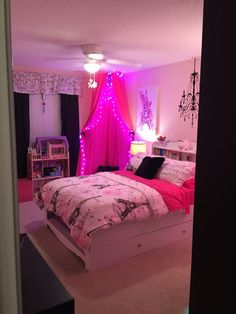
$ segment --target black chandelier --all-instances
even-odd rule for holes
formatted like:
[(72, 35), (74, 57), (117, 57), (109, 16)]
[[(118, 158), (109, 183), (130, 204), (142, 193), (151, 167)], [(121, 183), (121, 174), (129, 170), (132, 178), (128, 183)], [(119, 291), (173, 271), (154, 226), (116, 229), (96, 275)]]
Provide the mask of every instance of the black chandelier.
[(184, 117), (184, 121), (186, 121), (186, 118), (190, 119), (191, 117), (191, 124), (193, 128), (194, 117), (195, 119), (198, 117), (199, 103), (200, 92), (199, 91), (199, 76), (198, 72), (195, 71), (196, 62), (196, 58), (194, 58), (194, 70), (192, 74), (191, 72), (190, 80), (187, 92), (186, 94), (184, 89), (183, 91), (182, 98), (181, 98), (178, 111), (180, 112), (180, 117)]

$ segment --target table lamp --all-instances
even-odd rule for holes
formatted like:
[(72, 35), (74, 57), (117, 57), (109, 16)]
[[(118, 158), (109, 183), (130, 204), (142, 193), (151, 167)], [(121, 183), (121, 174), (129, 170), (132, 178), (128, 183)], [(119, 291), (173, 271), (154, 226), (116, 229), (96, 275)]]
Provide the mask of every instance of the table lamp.
[(142, 141), (132, 141), (131, 143), (130, 150), (130, 154), (133, 155), (134, 155), (140, 152), (145, 153), (146, 153), (146, 142)]

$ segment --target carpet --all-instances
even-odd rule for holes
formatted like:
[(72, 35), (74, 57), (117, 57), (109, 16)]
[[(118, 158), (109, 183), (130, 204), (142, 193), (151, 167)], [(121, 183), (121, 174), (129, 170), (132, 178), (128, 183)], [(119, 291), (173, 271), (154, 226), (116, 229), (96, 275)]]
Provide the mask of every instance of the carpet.
[(19, 214), (20, 234), (27, 233), (33, 230), (37, 229), (37, 227), (42, 225), (43, 223), (43, 211), (39, 209), (40, 208), (36, 205), (35, 201), (30, 201), (26, 202), (23, 202), (18, 204)]
[(75, 313), (78, 314), (145, 314), (183, 314), (188, 305), (190, 280), (191, 250), (191, 239), (181, 241), (129, 259), (119, 264), (103, 270), (91, 272), (87, 272), (81, 260), (62, 245), (49, 228), (42, 225), (40, 225), (30, 232), (28, 236), (62, 283), (75, 300)]
[(21, 202), (26, 202), (31, 201), (33, 200), (32, 193), (32, 180), (31, 180), (27, 178), (21, 178), (17, 180), (18, 192), (18, 200), (21, 204)]

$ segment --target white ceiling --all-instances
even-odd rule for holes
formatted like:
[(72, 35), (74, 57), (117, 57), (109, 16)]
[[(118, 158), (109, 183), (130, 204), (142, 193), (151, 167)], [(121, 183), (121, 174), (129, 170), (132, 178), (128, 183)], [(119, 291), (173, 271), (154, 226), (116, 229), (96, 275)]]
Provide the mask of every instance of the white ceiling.
[[(43, 68), (67, 71), (74, 71), (83, 70), (82, 62), (86, 59), (82, 53), (80, 45), (85, 44), (100, 44), (104, 51), (105, 57), (131, 62), (132, 66), (120, 65), (105, 67), (105, 71), (115, 69), (126, 72), (130, 72), (187, 60), (201, 55), (202, 20), (203, 12), (203, 0), (19, 0), (11, 0), (11, 21), (13, 66), (25, 66), (33, 68)], [(136, 64), (141, 64), (140, 68)]]

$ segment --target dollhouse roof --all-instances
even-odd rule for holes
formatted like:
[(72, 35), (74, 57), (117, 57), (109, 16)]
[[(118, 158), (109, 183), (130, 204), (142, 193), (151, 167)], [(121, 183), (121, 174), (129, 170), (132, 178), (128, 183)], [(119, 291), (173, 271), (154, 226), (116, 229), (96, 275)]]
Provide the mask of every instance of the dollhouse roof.
[(61, 143), (65, 144), (65, 147), (68, 148), (69, 148), (69, 144), (66, 136), (57, 136), (53, 137), (37, 137), (35, 141), (35, 145), (40, 151), (44, 148), (50, 143), (51, 144), (61, 144)]

